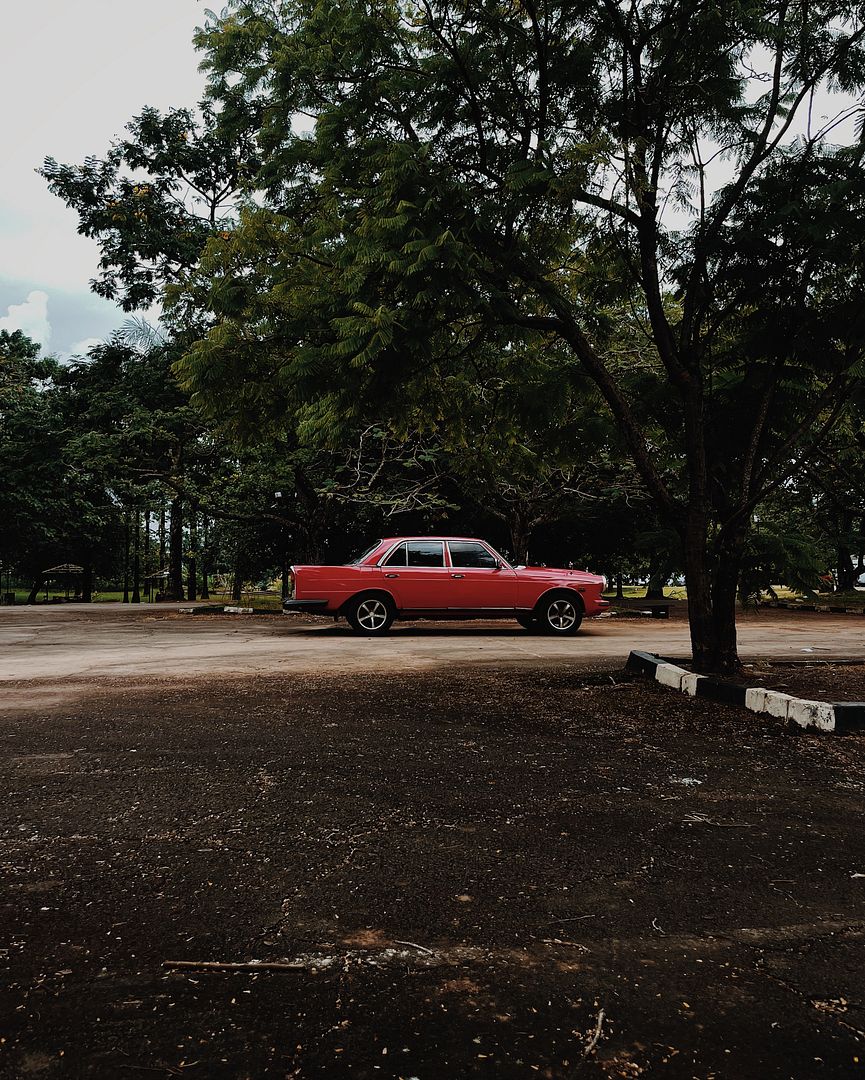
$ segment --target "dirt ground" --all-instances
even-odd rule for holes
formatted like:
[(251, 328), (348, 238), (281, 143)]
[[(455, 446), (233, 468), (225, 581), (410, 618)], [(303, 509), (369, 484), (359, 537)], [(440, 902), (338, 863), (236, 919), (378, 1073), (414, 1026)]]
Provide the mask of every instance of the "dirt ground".
[[(0, 1077), (347, 1077), (370, 1078), (546, 1077), (795, 1078), (858, 1076), (865, 1070), (865, 736), (794, 735), (770, 719), (674, 694), (621, 673), (629, 634), (654, 651), (664, 623), (596, 624), (597, 638), (573, 640), (571, 657), (517, 655), (501, 628), (467, 627), (462, 636), (409, 628), (386, 664), (336, 632), (245, 620), (112, 615), (107, 623), (66, 613), (70, 623), (0, 620), (7, 671), (28, 654), (30, 677), (0, 684), (0, 766), (4, 795), (0, 817)], [(118, 626), (139, 658), (120, 674), (93, 673)], [(837, 648), (839, 619), (810, 618), (809, 648)], [(241, 661), (262, 669), (235, 673), (223, 639), (236, 630), (264, 648), (242, 650)], [(620, 643), (619, 661), (588, 662), (579, 649), (610, 634)], [(172, 968), (176, 961), (242, 964), (241, 969)], [(791, 630), (779, 612), (774, 624), (789, 656)], [(173, 647), (194, 658), (195, 674), (183, 675)], [(469, 658), (451, 646), (468, 641)]]
[(759, 661), (747, 665), (742, 679), (737, 681), (749, 686), (759, 686), (804, 698), (835, 702), (865, 702), (865, 663), (799, 662), (782, 662)]

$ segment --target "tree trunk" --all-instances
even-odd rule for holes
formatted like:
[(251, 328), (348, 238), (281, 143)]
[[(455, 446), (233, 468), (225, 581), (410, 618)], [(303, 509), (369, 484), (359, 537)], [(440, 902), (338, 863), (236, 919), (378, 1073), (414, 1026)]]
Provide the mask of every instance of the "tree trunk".
[(143, 569), (145, 577), (152, 572), (151, 559), (151, 512), (149, 507), (145, 510), (144, 517), (144, 537), (143, 560)]
[(617, 574), (615, 580), (616, 587), (615, 600), (624, 600), (623, 585), (622, 574)]
[(709, 577), (706, 565), (706, 555), (704, 546), (700, 544), (700, 551), (686, 542), (685, 549), (685, 573), (688, 602), (688, 613), (693, 665), (697, 672), (706, 673), (715, 672), (714, 625), (712, 615)]
[(190, 545), (190, 555), (188, 560), (187, 595), (188, 600), (193, 601), (197, 600), (197, 509), (194, 502), (191, 508), (189, 529)]
[(852, 554), (848, 546), (840, 541), (837, 546), (837, 556), (838, 570), (836, 592), (843, 593), (853, 591), (858, 577)]
[(200, 573), (201, 587), (201, 591), (200, 596), (202, 600), (209, 599), (209, 584), (208, 580), (209, 566), (208, 531), (208, 519), (205, 513), (202, 524), (203, 530), (203, 543), (200, 555), (201, 567)]
[(134, 550), (133, 565), (133, 584), (132, 603), (137, 604), (141, 603), (140, 588), (141, 565), (140, 562), (140, 517), (138, 509), (136, 507), (134, 515), (133, 552)]
[(159, 551), (159, 564), (158, 569), (161, 571), (165, 569), (166, 561), (166, 518), (164, 502), (160, 508), (159, 525), (158, 529)]
[(694, 669), (703, 674), (736, 675), (742, 670), (737, 648), (736, 619), (736, 602), (744, 538), (744, 529), (734, 531), (710, 553), (707, 540), (708, 532), (708, 518), (692, 511), (687, 524), (684, 547), (690, 633)]
[(651, 567), (645, 599), (664, 600), (664, 588), (670, 576), (665, 568)]
[(129, 566), (130, 544), (130, 531), (129, 514), (127, 510), (124, 514), (124, 551), (123, 574), (123, 596), (122, 601), (125, 605), (129, 603)]
[(39, 573), (35, 578), (33, 585), (26, 601), (26, 604), (30, 605), (35, 604), (43, 581), (43, 576)]
[(93, 568), (92, 563), (88, 557), (84, 562), (83, 566), (82, 589), (82, 603), (92, 603), (93, 581)]
[(283, 601), (287, 599), (289, 595), (289, 571), (288, 556), (285, 552), (283, 556), (281, 574), (281, 598)]
[(239, 604), (242, 598), (244, 562), (240, 548), (238, 548), (235, 559), (234, 573), (232, 585), (232, 599), (235, 604)]
[(712, 582), (712, 613), (714, 626), (715, 670), (722, 674), (736, 674), (742, 669), (737, 649), (736, 610), (745, 533), (735, 533), (717, 551)]
[(299, 465), (295, 470), (295, 494), (304, 511), (300, 525), (305, 543), (305, 550), (300, 561), (314, 565), (322, 562), (324, 536), (327, 523), (327, 509)]
[(177, 600), (184, 600), (183, 577), (183, 533), (182, 500), (177, 497), (171, 501), (169, 511), (169, 589), (170, 599)]
[(528, 565), (529, 551), (529, 544), (532, 531), (525, 514), (518, 509), (514, 509), (508, 518), (511, 549), (515, 565)]

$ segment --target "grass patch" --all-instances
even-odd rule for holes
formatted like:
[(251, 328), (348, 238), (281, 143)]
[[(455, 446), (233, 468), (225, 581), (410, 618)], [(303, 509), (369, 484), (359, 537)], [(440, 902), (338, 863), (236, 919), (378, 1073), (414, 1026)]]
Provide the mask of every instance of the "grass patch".
[[(625, 599), (641, 599), (645, 598), (646, 590), (646, 585), (633, 585), (629, 586), (623, 586), (622, 592)], [(664, 597), (668, 599), (687, 599), (687, 591), (685, 586), (669, 586), (664, 588), (663, 593)], [(605, 598), (615, 600), (616, 596), (616, 592), (615, 588), (609, 588), (603, 594)]]

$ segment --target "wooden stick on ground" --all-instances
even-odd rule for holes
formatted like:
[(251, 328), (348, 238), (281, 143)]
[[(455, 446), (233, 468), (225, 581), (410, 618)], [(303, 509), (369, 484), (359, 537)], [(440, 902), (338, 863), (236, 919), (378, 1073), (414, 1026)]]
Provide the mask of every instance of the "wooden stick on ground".
[(586, 1058), (594, 1051), (600, 1039), (605, 1015), (604, 1009), (600, 1009), (597, 1017), (596, 1026), (591, 1038), (583, 1050), (583, 1057)]
[(241, 962), (197, 961), (166, 960), (162, 963), (162, 967), (168, 969), (183, 969), (241, 971), (281, 970), (309, 970), (313, 965), (308, 963), (267, 961), (263, 962), (250, 961)]

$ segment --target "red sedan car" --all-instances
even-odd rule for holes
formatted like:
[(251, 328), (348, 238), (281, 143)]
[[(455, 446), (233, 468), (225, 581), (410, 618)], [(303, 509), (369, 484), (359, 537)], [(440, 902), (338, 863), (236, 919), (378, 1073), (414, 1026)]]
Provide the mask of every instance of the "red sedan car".
[(354, 561), (342, 566), (301, 565), (292, 567), (294, 596), (283, 603), (284, 611), (343, 616), (357, 633), (385, 634), (396, 617), (483, 618), (497, 617), (514, 618), (525, 628), (555, 635), (575, 634), (584, 616), (598, 615), (610, 605), (600, 597), (606, 584), (604, 577), (576, 570), (514, 567), (482, 540), (459, 537), (395, 537), (378, 541)]

